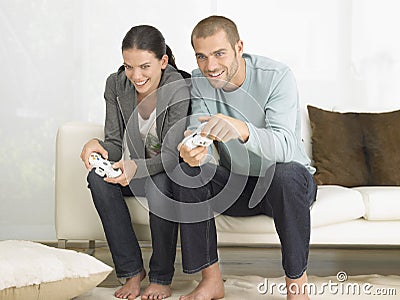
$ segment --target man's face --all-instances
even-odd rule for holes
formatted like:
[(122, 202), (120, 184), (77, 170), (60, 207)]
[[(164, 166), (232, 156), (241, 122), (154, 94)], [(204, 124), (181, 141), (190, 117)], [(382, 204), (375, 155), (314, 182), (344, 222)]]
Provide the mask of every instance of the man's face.
[(242, 44), (240, 40), (235, 46), (234, 50), (226, 37), (225, 31), (221, 30), (213, 35), (205, 38), (201, 38), (193, 37), (193, 45), (198, 66), (202, 73), (208, 80), (213, 87), (218, 89), (226, 87), (228, 83), (238, 86), (241, 85), (241, 82), (237, 82), (239, 65), (242, 52)]

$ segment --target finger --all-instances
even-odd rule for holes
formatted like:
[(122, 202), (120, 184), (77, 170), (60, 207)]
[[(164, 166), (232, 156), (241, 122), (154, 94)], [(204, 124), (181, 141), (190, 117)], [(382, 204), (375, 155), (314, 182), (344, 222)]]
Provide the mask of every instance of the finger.
[(182, 145), (182, 143), (179, 143), (177, 147), (177, 150), (180, 152)]
[(87, 155), (86, 153), (81, 157), (83, 158), (81, 158), (87, 170), (91, 170), (92, 168), (92, 167), (89, 162), (89, 155)]
[(190, 149), (188, 146), (182, 144), (179, 150), (180, 155), (183, 159), (183, 157), (187, 157), (189, 155)]
[(184, 133), (184, 137), (186, 137), (190, 135), (190, 133), (191, 135), (193, 131), (191, 130), (185, 130)]
[(201, 116), (197, 119), (202, 123), (203, 122), (207, 122), (213, 117), (209, 116)]
[(103, 180), (109, 183), (117, 184), (115, 183), (117, 183), (115, 179), (114, 178), (104, 177), (104, 179)]
[(206, 123), (208, 124), (204, 125), (201, 131), (201, 134), (202, 136), (215, 135), (214, 132), (216, 127), (220, 127), (223, 126), (223, 122), (222, 124), (221, 121), (222, 119), (215, 116), (214, 116)]
[(200, 153), (193, 158), (197, 163), (197, 165), (199, 165), (201, 161), (205, 156), (205, 155), (204, 153)]
[(212, 128), (209, 133), (209, 137), (211, 137), (213, 139), (221, 140), (221, 132), (225, 131), (224, 130), (224, 124), (218, 123), (216, 123)]
[(194, 157), (198, 155), (200, 153), (208, 152), (208, 149), (205, 147), (201, 146), (197, 146), (197, 147), (189, 151), (189, 154), (188, 152), (189, 157)]
[(102, 146), (101, 149), (100, 153), (102, 156), (104, 158), (108, 160), (108, 153)]

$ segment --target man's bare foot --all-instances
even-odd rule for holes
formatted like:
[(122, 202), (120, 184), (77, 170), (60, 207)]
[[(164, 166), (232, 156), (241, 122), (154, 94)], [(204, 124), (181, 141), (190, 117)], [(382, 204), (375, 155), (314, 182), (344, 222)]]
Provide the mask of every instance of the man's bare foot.
[(156, 300), (163, 299), (167, 298), (171, 296), (171, 292), (170, 287), (169, 285), (163, 285), (154, 283), (150, 283), (150, 284), (146, 289), (141, 297), (142, 300)]
[(224, 297), (224, 285), (218, 263), (216, 263), (202, 270), (202, 279), (198, 285), (189, 295), (182, 296), (178, 299), (183, 300), (207, 300), (220, 299)]
[(296, 279), (291, 279), (287, 277), (285, 277), (287, 292), (287, 300), (309, 300), (308, 292), (306, 288), (306, 284), (308, 280), (306, 272), (304, 272), (304, 273), (300, 278)]
[(146, 274), (145, 270), (143, 268), (142, 272), (131, 278), (127, 279), (124, 285), (114, 293), (114, 297), (121, 299), (128, 299), (132, 300), (136, 298), (136, 297), (140, 295), (140, 282), (145, 278)]

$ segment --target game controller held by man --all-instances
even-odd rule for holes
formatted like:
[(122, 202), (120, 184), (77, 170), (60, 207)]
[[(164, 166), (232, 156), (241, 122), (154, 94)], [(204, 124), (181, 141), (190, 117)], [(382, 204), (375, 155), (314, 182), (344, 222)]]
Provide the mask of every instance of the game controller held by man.
[(186, 146), (191, 150), (199, 146), (206, 147), (207, 147), (212, 144), (213, 140), (209, 138), (206, 136), (202, 136), (201, 134), (202, 128), (207, 124), (205, 123), (201, 123), (199, 127), (192, 133), (186, 137), (182, 140), (181, 144)]

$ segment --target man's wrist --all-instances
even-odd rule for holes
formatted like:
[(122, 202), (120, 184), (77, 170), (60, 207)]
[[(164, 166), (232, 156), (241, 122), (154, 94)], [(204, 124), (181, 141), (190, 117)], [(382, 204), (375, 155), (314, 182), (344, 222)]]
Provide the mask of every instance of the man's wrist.
[(242, 138), (240, 138), (243, 143), (246, 143), (248, 141), (250, 133), (249, 129), (246, 122), (243, 122), (241, 137)]

